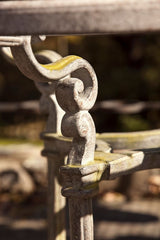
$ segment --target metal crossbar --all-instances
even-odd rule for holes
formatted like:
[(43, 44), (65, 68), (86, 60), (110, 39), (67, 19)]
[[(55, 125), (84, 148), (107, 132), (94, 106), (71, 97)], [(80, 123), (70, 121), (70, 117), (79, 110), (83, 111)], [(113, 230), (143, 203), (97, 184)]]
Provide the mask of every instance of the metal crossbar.
[(151, 32), (160, 30), (160, 3), (156, 0), (115, 0), (69, 0), (65, 1), (61, 0), (52, 0), (48, 1), (0, 1), (0, 35), (20, 35), (43, 34), (57, 35), (82, 34), (98, 34), (138, 32)]

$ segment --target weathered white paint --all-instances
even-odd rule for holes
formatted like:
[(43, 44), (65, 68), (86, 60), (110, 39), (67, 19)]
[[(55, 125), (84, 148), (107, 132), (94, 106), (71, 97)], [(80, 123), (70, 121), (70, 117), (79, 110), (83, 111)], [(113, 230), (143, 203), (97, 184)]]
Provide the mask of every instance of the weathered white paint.
[(160, 4), (159, 0), (80, 0), (69, 0), (65, 1), (61, 0), (53, 0), (51, 1), (4, 1), (0, 2), (0, 35), (19, 35), (42, 34), (58, 35), (81, 34), (98, 34), (123, 33), (146, 32), (160, 31)]

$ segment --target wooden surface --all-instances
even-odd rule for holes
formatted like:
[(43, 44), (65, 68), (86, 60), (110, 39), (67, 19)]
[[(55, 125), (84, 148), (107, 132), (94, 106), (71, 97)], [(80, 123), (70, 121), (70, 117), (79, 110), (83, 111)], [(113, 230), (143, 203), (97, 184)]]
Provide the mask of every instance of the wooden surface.
[(160, 31), (160, 1), (156, 0), (103, 0), (69, 0), (65, 1), (61, 0), (51, 0), (49, 1), (4, 1), (0, 2), (0, 35), (10, 35), (35, 34), (50, 34), (54, 35), (83, 34), (95, 34), (118, 33), (125, 33)]

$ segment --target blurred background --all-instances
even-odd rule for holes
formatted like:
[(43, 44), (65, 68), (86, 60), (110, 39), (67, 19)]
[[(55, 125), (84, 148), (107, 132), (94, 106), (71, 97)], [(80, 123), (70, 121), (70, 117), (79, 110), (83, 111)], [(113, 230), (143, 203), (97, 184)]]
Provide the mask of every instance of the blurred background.
[[(46, 188), (47, 184), (46, 171), (46, 160), (39, 155), (43, 145), (38, 135), (43, 131), (46, 123), (47, 116), (40, 113), (38, 101), (41, 95), (35, 87), (34, 82), (23, 76), (17, 68), (6, 61), (2, 55), (0, 55), (0, 235), (7, 240), (13, 239), (16, 240), (31, 238), (29, 239), (46, 239)], [(95, 70), (98, 78), (99, 89), (97, 102), (91, 112), (95, 122), (97, 132), (118, 132), (146, 130), (160, 128), (160, 34), (150, 35), (144, 35), (102, 36), (94, 36), (86, 37), (82, 36), (56, 37), (48, 37), (44, 42), (40, 42), (33, 46), (34, 51), (45, 49), (55, 50), (63, 56), (70, 55), (78, 55), (89, 61)], [(160, 212), (156, 209), (160, 209), (159, 196), (160, 198), (160, 179), (158, 170), (140, 172), (127, 176), (102, 184), (101, 191), (94, 204), (95, 212), (96, 234), (96, 240), (102, 240), (106, 239), (115, 240), (156, 240), (160, 239)]]

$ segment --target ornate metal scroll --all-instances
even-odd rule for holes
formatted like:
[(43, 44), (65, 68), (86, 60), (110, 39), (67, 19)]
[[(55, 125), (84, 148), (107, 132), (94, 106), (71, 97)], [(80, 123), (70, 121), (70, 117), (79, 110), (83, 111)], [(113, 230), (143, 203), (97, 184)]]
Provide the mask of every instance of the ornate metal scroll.
[[(32, 51), (31, 44), (31, 37), (25, 36), (27, 37), (10, 37), (0, 38), (0, 40), (4, 46), (11, 46), (11, 51), (17, 66), (26, 76), (35, 81), (38, 82), (38, 87), (44, 96), (47, 91), (55, 87), (57, 88), (56, 93), (57, 98), (60, 105), (66, 113), (62, 121), (62, 131), (65, 136), (73, 137), (72, 146), (69, 153), (68, 162), (70, 164), (76, 165), (87, 164), (94, 160), (95, 138), (95, 129), (94, 124), (88, 110), (94, 105), (97, 94), (97, 81), (95, 73), (89, 63), (81, 58), (76, 56), (69, 56), (59, 60), (50, 64), (40, 64), (35, 57)], [(93, 225), (91, 199), (87, 196), (82, 200), (72, 195), (69, 200), (70, 210), (70, 217), (71, 239), (86, 239), (90, 240), (93, 239)], [(73, 186), (76, 180), (73, 176)], [(68, 75), (73, 73), (72, 78)], [(80, 75), (80, 79), (76, 76)], [(57, 81), (52, 80), (59, 80), (57, 85)]]
[[(62, 123), (62, 132), (64, 136), (73, 138), (70, 151), (68, 156), (67, 165), (87, 165), (94, 161), (95, 139), (95, 129), (93, 121), (88, 111), (94, 104), (97, 96), (97, 81), (96, 76), (91, 66), (87, 62), (83, 60), (85, 64), (83, 68), (78, 71), (79, 78), (75, 78), (78, 75), (74, 74), (72, 78), (68, 77), (62, 79), (58, 82), (57, 87), (56, 93), (57, 99), (60, 105), (66, 113), (63, 118)], [(92, 204), (91, 198), (92, 194), (91, 192), (95, 190), (95, 188), (91, 188), (86, 195), (84, 191), (82, 195), (78, 194), (78, 191), (81, 187), (81, 182), (79, 178), (74, 174), (71, 175), (63, 171), (64, 179), (64, 185), (63, 192), (64, 196), (69, 197), (70, 228), (70, 235), (71, 239), (84, 240), (84, 239), (91, 240), (93, 239), (93, 227)]]

